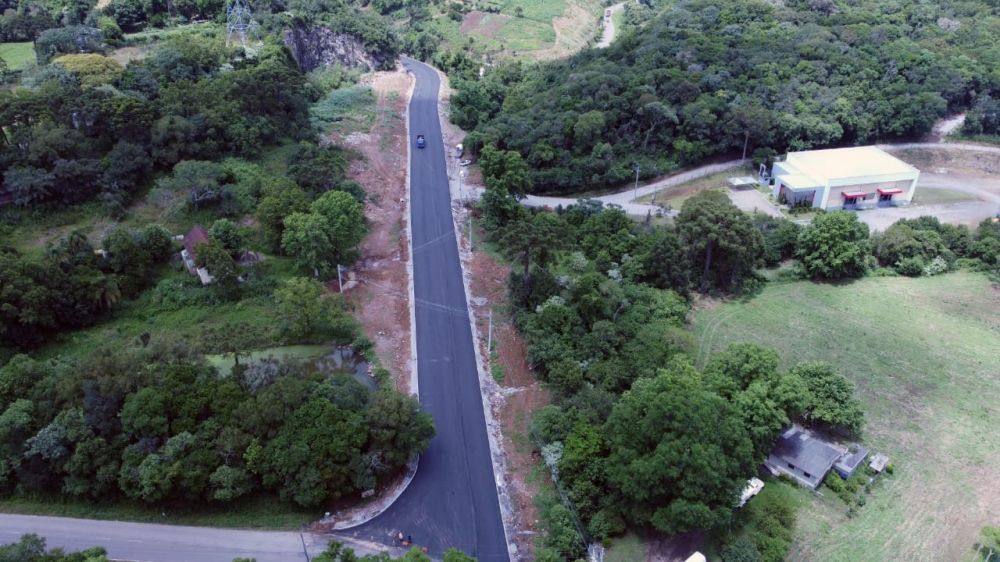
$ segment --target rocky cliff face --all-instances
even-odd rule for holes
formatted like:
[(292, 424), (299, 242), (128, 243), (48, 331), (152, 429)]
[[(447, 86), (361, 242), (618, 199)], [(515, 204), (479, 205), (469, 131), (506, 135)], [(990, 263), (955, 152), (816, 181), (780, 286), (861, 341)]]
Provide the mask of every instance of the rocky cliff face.
[(367, 51), (359, 40), (349, 35), (336, 33), (325, 27), (316, 27), (294, 26), (283, 33), (283, 40), (301, 69), (307, 72), (319, 67), (336, 64), (354, 67), (364, 67), (370, 70), (378, 67), (382, 61)]

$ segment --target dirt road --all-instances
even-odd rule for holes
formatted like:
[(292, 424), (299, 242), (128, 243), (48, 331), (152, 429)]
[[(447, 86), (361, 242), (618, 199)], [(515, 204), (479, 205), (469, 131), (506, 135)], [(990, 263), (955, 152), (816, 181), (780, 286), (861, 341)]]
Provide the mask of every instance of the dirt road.
[(609, 7), (605, 11), (603, 32), (601, 40), (596, 45), (597, 48), (606, 48), (613, 42), (616, 32), (614, 21), (614, 14), (622, 10), (626, 2), (622, 2)]

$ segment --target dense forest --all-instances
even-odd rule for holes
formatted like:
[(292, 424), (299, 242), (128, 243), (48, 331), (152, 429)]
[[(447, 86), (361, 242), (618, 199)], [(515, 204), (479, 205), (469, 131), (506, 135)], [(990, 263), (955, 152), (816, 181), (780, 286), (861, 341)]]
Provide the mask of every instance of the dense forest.
[[(38, 64), (6, 77), (11, 86), (0, 91), (0, 407), (0, 493), (169, 506), (225, 504), (255, 497), (279, 497), (288, 504), (313, 507), (376, 487), (404, 467), (434, 436), (434, 425), (415, 400), (395, 391), (343, 298), (320, 283), (337, 264), (350, 266), (366, 233), (362, 186), (345, 178), (349, 162), (358, 156), (321, 141), (309, 109), (324, 93), (331, 76), (304, 74), (272, 34), (253, 52), (228, 47), (217, 26), (176, 28), (162, 37), (150, 34), (141, 56), (115, 59), (112, 47), (124, 40), (121, 32), (164, 25), (166, 5), (114, 1), (102, 15), (90, 4), (48, 7), (60, 16), (32, 35)], [(346, 346), (369, 361), (378, 390), (311, 363), (270, 359), (244, 360), (251, 350), (301, 343)], [(208, 228), (188, 254), (188, 269), (203, 268), (211, 278), (205, 286), (180, 263), (178, 237), (201, 222)], [(170, 6), (172, 17), (191, 7), (183, 18), (217, 17), (213, 3)], [(215, 367), (205, 355), (222, 353), (234, 359), (232, 370)], [(263, 14), (265, 33), (288, 20)], [(33, 228), (54, 214), (53, 229)], [(394, 54), (396, 40), (390, 33), (384, 47)], [(339, 21), (347, 27), (367, 16)], [(365, 41), (380, 41), (377, 31)]]
[[(488, 184), (477, 211), (490, 239), (514, 265), (508, 284), (516, 324), (526, 340), (528, 361), (553, 394), (554, 403), (538, 411), (531, 422), (531, 435), (567, 500), (545, 512), (546, 535), (537, 554), (539, 560), (571, 560), (583, 555), (586, 540), (602, 540), (631, 528), (653, 528), (672, 534), (693, 529), (711, 529), (730, 550), (725, 560), (783, 560), (790, 543), (794, 507), (764, 504), (770, 522), (749, 534), (750, 542), (733, 542), (735, 499), (773, 445), (778, 433), (792, 421), (836, 434), (857, 435), (865, 418), (850, 383), (828, 365), (808, 362), (783, 371), (773, 349), (739, 343), (711, 356), (698, 348), (685, 324), (694, 292), (721, 295), (751, 295), (763, 282), (758, 269), (794, 259), (787, 278), (844, 279), (868, 274), (922, 276), (968, 266), (1000, 277), (1000, 223), (984, 220), (976, 229), (942, 224), (932, 216), (902, 221), (873, 237), (855, 213), (821, 213), (805, 228), (787, 219), (741, 213), (722, 193), (707, 191), (689, 198), (670, 227), (635, 222), (622, 211), (587, 199), (555, 213), (526, 210), (511, 193), (528, 187), (527, 167), (518, 153), (485, 147), (481, 160)], [(754, 551), (748, 559), (737, 554)]]
[[(347, 375), (326, 376), (297, 362), (268, 360), (239, 364), (225, 377), (207, 363), (197, 348), (183, 342), (147, 334), (126, 346), (113, 335), (84, 357), (41, 360), (15, 355), (0, 371), (0, 493), (58, 493), (72, 497), (107, 500), (121, 498), (157, 505), (199, 502), (228, 502), (265, 489), (301, 506), (316, 506), (330, 499), (369, 489), (425, 448), (435, 431), (431, 420), (413, 399), (387, 389), (373, 393)], [(304, 279), (278, 291), (279, 320), (292, 338), (299, 331), (347, 344), (358, 338), (357, 328), (342, 306), (322, 295), (318, 283)], [(203, 336), (226, 340), (235, 354), (246, 349), (232, 338), (246, 338), (248, 327), (233, 325), (224, 333)]]
[(917, 137), (929, 131), (935, 120), (950, 112), (973, 107), (966, 130), (974, 134), (999, 134), (995, 100), (1000, 94), (1000, 50), (995, 38), (1000, 34), (1000, 8), (995, 2), (971, 1), (944, 2), (799, 0), (777, 3), (760, 0), (737, 0), (721, 4), (704, 0), (688, 0), (652, 5), (656, 16), (643, 26), (624, 34), (609, 49), (584, 51), (570, 58), (531, 66), (513, 62), (491, 69), (482, 81), (470, 73), (455, 73), (451, 120), (471, 132), (466, 143), (473, 151), (490, 144), (519, 152), (531, 166), (532, 192), (569, 191), (620, 183), (631, 178), (638, 163), (641, 176), (654, 176), (717, 154), (740, 154), (744, 145), (760, 161), (786, 150)]

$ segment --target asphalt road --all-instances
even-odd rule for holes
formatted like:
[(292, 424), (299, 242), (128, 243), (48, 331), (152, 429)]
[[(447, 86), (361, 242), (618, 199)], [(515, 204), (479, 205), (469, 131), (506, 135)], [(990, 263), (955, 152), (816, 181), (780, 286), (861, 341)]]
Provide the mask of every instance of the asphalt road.
[[(398, 532), (412, 537), (414, 544), (428, 547), (431, 555), (441, 556), (447, 548), (454, 547), (485, 562), (509, 561), (492, 464), (476, 366), (472, 336), (452, 215), (444, 147), (438, 116), (439, 77), (432, 69), (421, 63), (404, 57), (403, 62), (417, 78), (409, 109), (411, 154), (411, 220), (419, 397), (423, 408), (433, 416), (438, 434), (420, 459), (416, 475), (402, 496), (382, 514), (366, 524), (337, 534), (393, 545)], [(426, 149), (415, 148), (415, 135), (426, 135)]]
[(0, 518), (0, 544), (16, 542), (22, 534), (33, 533), (46, 537), (48, 547), (63, 547), (69, 552), (97, 546), (105, 547), (111, 559), (164, 562), (228, 562), (237, 557), (255, 558), (259, 562), (293, 562), (306, 559), (303, 549), (304, 540), (312, 557), (324, 549), (328, 539), (290, 532), (267, 532), (93, 520), (2, 514)]

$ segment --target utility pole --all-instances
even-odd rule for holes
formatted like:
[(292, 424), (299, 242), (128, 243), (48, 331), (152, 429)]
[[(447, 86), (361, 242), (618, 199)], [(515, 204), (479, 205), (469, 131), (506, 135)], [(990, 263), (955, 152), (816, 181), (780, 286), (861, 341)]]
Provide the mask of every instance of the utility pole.
[(636, 171), (635, 180), (633, 197), (633, 201), (637, 199), (637, 186), (639, 175), (640, 170), (640, 166), (637, 162), (635, 165), (635, 173)]
[(489, 312), (488, 336), (488, 351), (492, 354), (492, 309), (490, 309)]
[(745, 141), (743, 147), (743, 151), (741, 161), (741, 165), (745, 164), (747, 147), (748, 143), (749, 134), (749, 130), (745, 131)]
[(337, 265), (338, 283), (338, 290), (341, 294), (343, 289), (342, 284), (341, 267), (338, 263)]
[(473, 230), (472, 217), (470, 213), (468, 225), (469, 223), (469, 246), (470, 252), (473, 251)]

